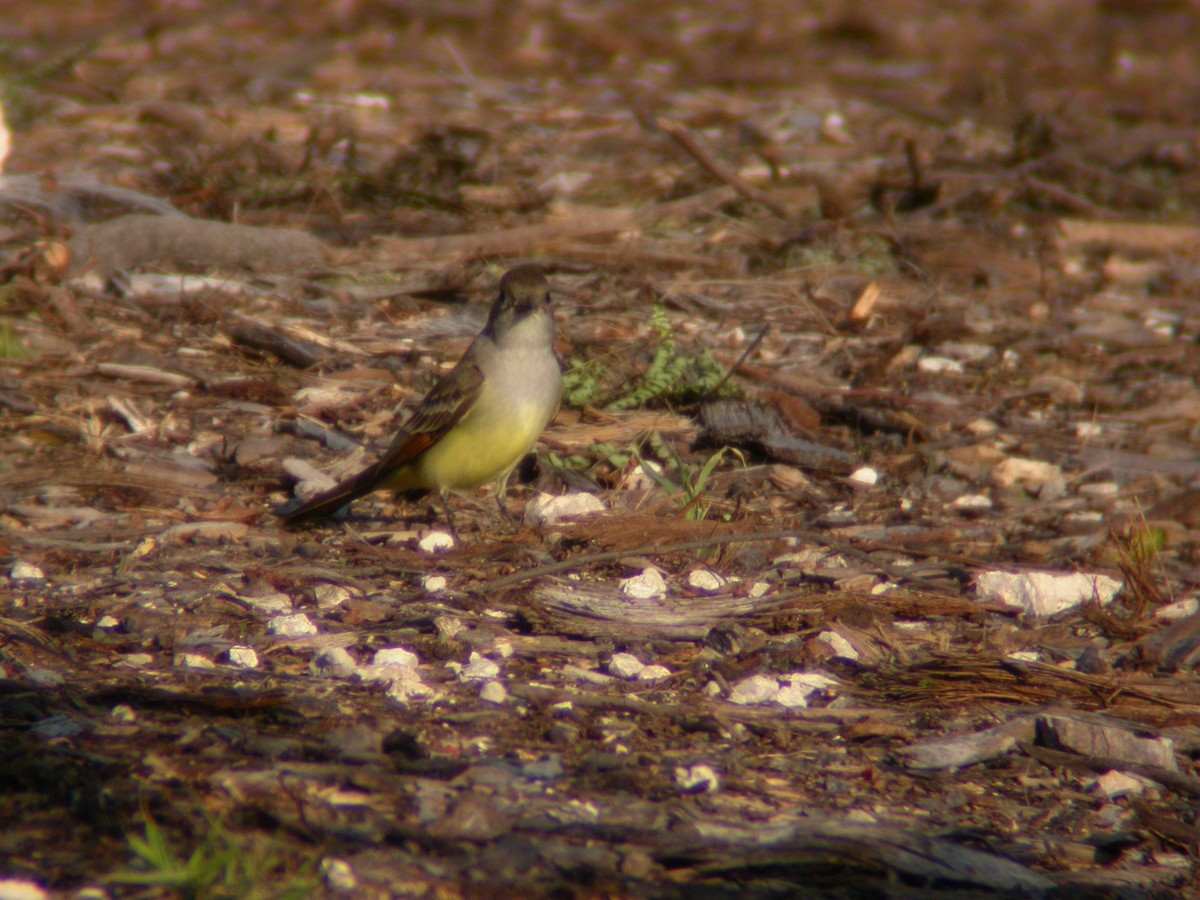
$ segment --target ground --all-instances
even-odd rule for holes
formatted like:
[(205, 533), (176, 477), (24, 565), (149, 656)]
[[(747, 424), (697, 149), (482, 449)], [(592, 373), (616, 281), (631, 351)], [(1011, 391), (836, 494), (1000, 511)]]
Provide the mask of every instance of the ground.
[[(169, 897), (1184, 896), (1197, 890), (1200, 618), (1200, 304), (1200, 7), (1191, 1), (610, 4), (49, 2), (8, 4), (0, 34), (0, 86), (10, 143), (0, 199), (0, 879), (32, 882), (55, 896)], [(450, 497), (457, 542), (438, 503), (374, 494), (335, 520), (286, 531), (272, 512), (294, 494), (367, 464), (480, 328), (505, 268), (538, 264), (551, 281), (567, 386), (564, 407), (508, 487), (509, 522), (486, 489)], [(603, 512), (559, 520), (543, 510), (548, 497), (593, 496)], [(1027, 576), (1024, 608), (986, 587)]]

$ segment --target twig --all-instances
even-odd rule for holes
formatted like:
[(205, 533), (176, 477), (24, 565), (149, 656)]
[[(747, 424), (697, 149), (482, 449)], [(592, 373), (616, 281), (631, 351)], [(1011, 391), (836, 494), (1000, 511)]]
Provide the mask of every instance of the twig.
[(702, 401), (718, 393), (762, 342), (771, 325), (767, 324), (763, 326), (738, 359), (728, 370), (722, 378), (699, 398)]
[(655, 544), (629, 549), (588, 554), (534, 568), (520, 571), (473, 585), (466, 589), (469, 593), (484, 594), (542, 577), (576, 569), (590, 564), (613, 561), (629, 557), (657, 555), (713, 548), (730, 544), (779, 540), (787, 538), (797, 538), (825, 546), (835, 551), (864, 561), (877, 568), (897, 584), (906, 583), (941, 590), (944, 586), (933, 584), (922, 579), (913, 579), (873, 558), (867, 553), (843, 541), (831, 537), (827, 534), (793, 529), (782, 529), (773, 531), (748, 534), (720, 535), (705, 539), (663, 544)]
[(673, 139), (697, 161), (711, 175), (731, 187), (743, 196), (764, 206), (782, 220), (788, 221), (790, 217), (787, 209), (764, 191), (748, 183), (736, 173), (721, 163), (704, 147), (693, 133), (680, 123), (668, 118), (657, 118), (656, 125), (665, 133)]

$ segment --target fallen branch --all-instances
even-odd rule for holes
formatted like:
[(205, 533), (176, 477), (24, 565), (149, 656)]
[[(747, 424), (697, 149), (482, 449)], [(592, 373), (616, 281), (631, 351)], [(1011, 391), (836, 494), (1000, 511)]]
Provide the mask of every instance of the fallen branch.
[(788, 210), (772, 198), (764, 191), (748, 183), (736, 173), (718, 161), (691, 131), (680, 123), (666, 118), (660, 118), (655, 121), (661, 130), (673, 139), (684, 149), (711, 175), (732, 188), (746, 198), (762, 205), (778, 217), (786, 221), (790, 218)]
[(307, 233), (293, 229), (267, 228), (177, 217), (131, 214), (80, 229), (68, 244), (70, 259), (69, 275), (75, 277), (92, 272), (107, 280), (115, 273), (157, 263), (173, 271), (188, 269), (290, 273), (324, 264), (328, 254), (322, 242)]

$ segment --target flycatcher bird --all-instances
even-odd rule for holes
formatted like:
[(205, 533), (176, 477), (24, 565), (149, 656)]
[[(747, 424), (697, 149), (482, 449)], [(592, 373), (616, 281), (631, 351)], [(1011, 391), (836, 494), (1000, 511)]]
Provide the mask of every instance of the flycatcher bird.
[(508, 516), (504, 498), (510, 472), (532, 447), (558, 408), (562, 392), (561, 365), (553, 346), (554, 324), (548, 284), (542, 272), (534, 266), (519, 266), (504, 274), (486, 324), (454, 368), (434, 385), (376, 463), (280, 516), (287, 525), (294, 525), (329, 515), (352, 501), (379, 489), (392, 489), (414, 500), (431, 489), (439, 494), (452, 530), (453, 526), (445, 495), (448, 490), (478, 487), (498, 480), (497, 498), (502, 512)]

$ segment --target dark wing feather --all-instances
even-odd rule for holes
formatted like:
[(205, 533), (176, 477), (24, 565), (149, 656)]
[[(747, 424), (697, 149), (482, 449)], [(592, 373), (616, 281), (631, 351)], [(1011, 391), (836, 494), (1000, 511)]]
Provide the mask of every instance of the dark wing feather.
[(464, 358), (455, 368), (438, 382), (420, 403), (411, 418), (396, 436), (389, 448), (380, 459), (365, 469), (297, 507), (281, 514), (284, 523), (290, 526), (321, 518), (384, 485), (389, 475), (414, 459), (434, 445), (461, 420), (477, 399), (483, 384), (483, 376), (477, 365)]
[(484, 380), (479, 367), (465, 356), (451, 371), (434, 385), (376, 465), (379, 478), (383, 479), (394, 470), (410, 462), (435, 444), (458, 423), (478, 399)]

